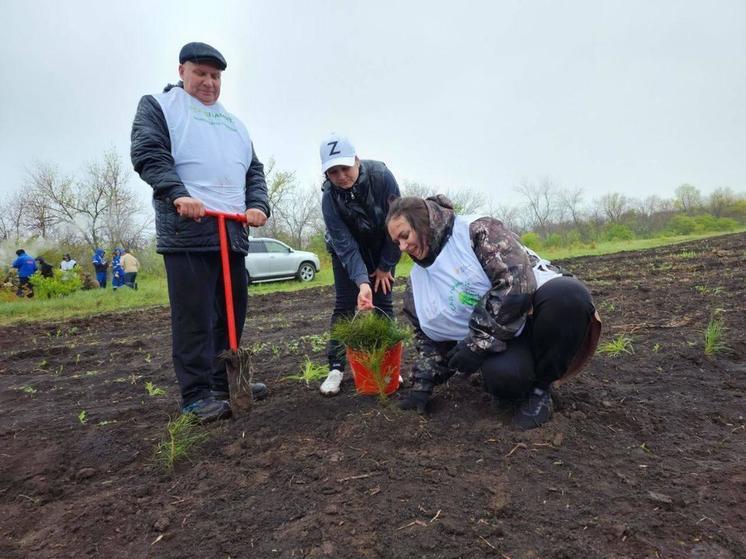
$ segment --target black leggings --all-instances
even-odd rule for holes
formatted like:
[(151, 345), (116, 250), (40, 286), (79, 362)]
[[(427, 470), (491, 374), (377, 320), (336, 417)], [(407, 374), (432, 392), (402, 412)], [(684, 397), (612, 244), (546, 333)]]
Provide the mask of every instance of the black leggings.
[(560, 277), (547, 282), (535, 292), (532, 302), (533, 310), (521, 335), (508, 342), (507, 349), (486, 359), (481, 368), (486, 390), (496, 396), (508, 399), (524, 397), (533, 387), (548, 389), (552, 382), (564, 376), (587, 334), (595, 309), (590, 293), (582, 282), (572, 277)]

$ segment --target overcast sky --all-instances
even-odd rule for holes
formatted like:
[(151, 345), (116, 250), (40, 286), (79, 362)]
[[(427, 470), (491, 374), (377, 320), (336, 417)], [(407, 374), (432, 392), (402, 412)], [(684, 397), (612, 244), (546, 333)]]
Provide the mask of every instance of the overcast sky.
[[(614, 191), (641, 198), (654, 193), (669, 198), (680, 183), (692, 183), (706, 193), (722, 185), (746, 192), (746, 0), (686, 1), (393, 1), (359, 2), (338, 0), (237, 2), (143, 1), (112, 2), (0, 0), (3, 21), (3, 68), (0, 95), (0, 200), (22, 186), (25, 170), (35, 158), (55, 163), (65, 172), (74, 173), (112, 146), (129, 162), (129, 134), (138, 98), (177, 80), (178, 53), (184, 42), (205, 41), (219, 49), (228, 61), (220, 101), (246, 123), (262, 161), (274, 157), (280, 169), (295, 170), (301, 186), (320, 182), (318, 144), (329, 131), (348, 134), (363, 158), (384, 160), (400, 182), (416, 181), (440, 188), (466, 187), (490, 194), (498, 202), (516, 203), (515, 185), (548, 177), (560, 186), (585, 188), (587, 200)], [(149, 188), (133, 174), (131, 185), (149, 196)]]

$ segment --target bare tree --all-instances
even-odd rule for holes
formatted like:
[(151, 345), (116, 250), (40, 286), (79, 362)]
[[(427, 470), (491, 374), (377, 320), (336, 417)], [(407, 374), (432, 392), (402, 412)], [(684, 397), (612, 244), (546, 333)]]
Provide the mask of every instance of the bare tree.
[(466, 215), (480, 213), (485, 204), (485, 198), (480, 192), (465, 188), (446, 191), (446, 195), (450, 198), (453, 203), (456, 214)]
[[(56, 169), (49, 164), (38, 162), (28, 171), (28, 189), (30, 223), (45, 234), (49, 227), (61, 227), (68, 232), (75, 231), (90, 248), (95, 248), (105, 241), (116, 243), (123, 242), (139, 246), (142, 235), (148, 223), (134, 221), (141, 209), (139, 202), (126, 185), (126, 179), (119, 156), (113, 151), (104, 152), (102, 160), (90, 163), (82, 180), (75, 182), (70, 178), (62, 177)], [(39, 229), (43, 224), (45, 229)]]
[(275, 160), (270, 159), (265, 168), (265, 174), (267, 182), (268, 194), (268, 198), (270, 209), (270, 217), (267, 222), (261, 229), (261, 234), (277, 238), (282, 238), (286, 234), (285, 225), (285, 219), (283, 214), (289, 207), (289, 203), (293, 196), (293, 191), (297, 188), (295, 173), (290, 171), (282, 171), (276, 168)]
[(516, 189), (525, 199), (527, 209), (530, 216), (529, 221), (530, 227), (536, 229), (539, 234), (545, 237), (549, 232), (550, 226), (556, 215), (559, 202), (559, 198), (558, 189), (550, 178), (544, 178), (537, 184), (526, 181), (523, 181)]
[(427, 198), (439, 194), (445, 195), (452, 203), (457, 214), (466, 215), (480, 212), (485, 207), (485, 197), (479, 192), (465, 188), (458, 188), (440, 189), (414, 181), (405, 181), (400, 188), (402, 196), (409, 196)]
[(426, 198), (438, 194), (430, 186), (414, 181), (404, 181), (400, 187), (401, 195), (405, 197), (415, 197)]
[(708, 206), (711, 214), (716, 217), (722, 217), (726, 214), (727, 210), (737, 202), (738, 198), (734, 191), (727, 187), (723, 188), (718, 188), (711, 193)]
[(146, 244), (145, 236), (151, 225), (153, 219), (149, 213), (145, 216), (141, 202), (133, 191), (127, 186), (128, 178), (123, 170), (121, 158), (113, 152), (108, 152), (104, 155), (103, 168), (104, 172), (98, 175), (108, 193), (108, 203), (102, 219), (102, 235), (112, 244), (119, 246), (140, 248)]
[(521, 218), (521, 213), (520, 208), (503, 204), (490, 203), (486, 213), (492, 217), (501, 221), (507, 228), (516, 233), (520, 233), (523, 228)]
[(282, 220), (284, 229), (287, 234), (290, 244), (295, 247), (305, 247), (310, 236), (323, 230), (320, 201), (320, 193), (317, 187), (313, 185), (303, 190), (294, 187), (285, 205), (278, 216), (278, 220)]
[(622, 216), (631, 208), (627, 197), (619, 193), (611, 193), (604, 195), (598, 199), (597, 204), (599, 208), (608, 221), (612, 223), (620, 223)]
[(559, 194), (559, 203), (569, 215), (575, 228), (580, 228), (582, 220), (582, 206), (584, 195), (584, 191), (580, 186), (572, 189), (563, 189)]
[(15, 192), (9, 199), (0, 205), (0, 239), (17, 241), (21, 239), (24, 223), (24, 217), (27, 198), (19, 192)]
[(695, 186), (684, 183), (675, 190), (675, 201), (677, 208), (691, 215), (702, 206), (702, 197), (699, 191)]
[(23, 221), (25, 228), (32, 234), (47, 238), (55, 226), (66, 221), (68, 216), (58, 210), (58, 206), (69, 204), (73, 198), (71, 178), (62, 176), (57, 168), (49, 163), (37, 161), (28, 169), (24, 189), (28, 195), (24, 204)]

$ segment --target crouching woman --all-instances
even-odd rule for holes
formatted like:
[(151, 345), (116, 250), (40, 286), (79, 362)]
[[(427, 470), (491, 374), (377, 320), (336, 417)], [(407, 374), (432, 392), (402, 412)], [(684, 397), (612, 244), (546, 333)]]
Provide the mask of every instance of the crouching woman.
[(404, 300), (404, 312), (414, 326), (418, 359), (412, 370), (412, 388), (399, 406), (424, 412), (435, 385), (445, 382), (457, 371), (469, 375), (481, 369), (485, 390), (501, 401), (515, 401), (520, 404), (513, 418), (513, 425), (521, 430), (535, 428), (548, 421), (552, 414), (551, 386), (579, 371), (595, 351), (600, 333), (601, 323), (588, 290), (578, 279), (565, 275), (522, 245), (517, 236), (492, 217), (472, 218), (454, 215), (452, 203), (441, 195), (431, 198), (404, 197), (392, 202), (387, 218), (387, 232), (401, 250), (411, 256), (415, 264), (410, 275)]

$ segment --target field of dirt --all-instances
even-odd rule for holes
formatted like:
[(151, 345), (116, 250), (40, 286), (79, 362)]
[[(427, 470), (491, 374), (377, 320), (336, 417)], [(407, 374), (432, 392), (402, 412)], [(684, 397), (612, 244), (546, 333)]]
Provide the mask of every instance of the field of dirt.
[[(179, 464), (173, 473), (164, 472), (153, 459), (155, 445), (165, 437), (168, 419), (178, 414), (178, 391), (171, 365), (169, 316), (166, 307), (51, 324), (36, 323), (0, 328), (0, 558), (116, 557), (397, 558), (746, 558), (746, 284), (746, 233), (656, 249), (560, 262), (588, 284), (604, 321), (603, 343), (624, 335), (631, 339), (633, 353), (595, 356), (586, 371), (558, 390), (558, 410), (548, 426), (524, 434), (510, 430), (508, 414), (494, 410), (478, 384), (458, 377), (437, 390), (430, 415), (423, 417), (357, 394), (349, 381), (338, 398), (323, 398), (316, 387), (282, 378), (298, 372), (306, 356), (323, 363), (323, 344), (333, 300), (331, 287), (252, 297), (243, 345), (256, 350), (256, 378), (267, 383), (273, 393), (245, 416), (205, 427), (209, 437), (191, 461)], [(704, 331), (712, 316), (723, 319), (727, 349), (709, 357), (704, 354)], [(165, 395), (149, 396), (145, 382), (165, 389)], [(405, 348), (405, 377), (413, 355)]]

